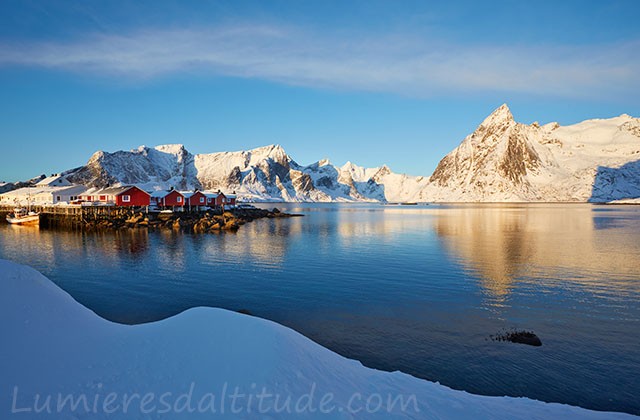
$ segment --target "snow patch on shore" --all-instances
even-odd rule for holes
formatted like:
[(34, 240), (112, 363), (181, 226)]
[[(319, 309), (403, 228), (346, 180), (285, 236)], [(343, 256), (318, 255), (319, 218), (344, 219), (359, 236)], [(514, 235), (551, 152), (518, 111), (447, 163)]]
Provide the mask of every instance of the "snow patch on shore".
[(624, 199), (621, 199), (608, 202), (607, 204), (640, 204), (640, 198), (628, 198)]

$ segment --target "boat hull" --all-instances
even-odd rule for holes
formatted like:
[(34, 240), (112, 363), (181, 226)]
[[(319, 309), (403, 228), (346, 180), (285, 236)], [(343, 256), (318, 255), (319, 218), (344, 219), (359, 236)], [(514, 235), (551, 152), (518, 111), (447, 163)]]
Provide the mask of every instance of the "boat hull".
[(39, 224), (39, 215), (28, 215), (30, 216), (16, 217), (7, 216), (6, 220), (9, 224), (24, 225), (35, 225)]

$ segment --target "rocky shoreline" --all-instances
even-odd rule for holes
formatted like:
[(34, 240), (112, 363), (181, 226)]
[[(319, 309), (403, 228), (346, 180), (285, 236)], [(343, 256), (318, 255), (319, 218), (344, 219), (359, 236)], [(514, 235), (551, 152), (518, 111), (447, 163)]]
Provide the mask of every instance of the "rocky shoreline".
[(286, 218), (304, 216), (300, 214), (291, 214), (282, 212), (276, 208), (271, 210), (254, 208), (256, 209), (237, 209), (226, 211), (181, 212), (166, 213), (160, 212), (126, 211), (106, 216), (82, 220), (82, 227), (89, 230), (96, 229), (158, 228), (178, 230), (195, 233), (203, 233), (238, 230), (240, 226), (255, 220), (265, 218)]

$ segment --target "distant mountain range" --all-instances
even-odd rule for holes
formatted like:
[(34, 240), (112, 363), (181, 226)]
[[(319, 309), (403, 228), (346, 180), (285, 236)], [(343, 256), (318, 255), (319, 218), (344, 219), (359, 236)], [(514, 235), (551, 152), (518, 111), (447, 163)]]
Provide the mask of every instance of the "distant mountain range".
[(396, 174), (385, 165), (375, 168), (364, 168), (349, 162), (342, 166), (335, 166), (325, 159), (309, 165), (300, 165), (277, 144), (246, 151), (192, 154), (182, 145), (164, 145), (151, 148), (142, 146), (135, 150), (110, 153), (99, 151), (92, 156), (86, 165), (66, 172), (70, 181), (96, 187), (119, 184), (137, 184), (149, 190), (169, 188), (236, 191), (241, 197), (257, 200), (312, 201), (465, 202), (541, 201), (550, 202), (558, 201), (595, 202), (640, 197), (640, 120), (626, 115), (608, 119), (596, 119), (565, 127), (556, 123), (524, 125), (515, 121), (507, 105), (502, 105), (483, 121), (475, 131), (464, 139), (460, 145), (442, 159), (431, 177)]
[(192, 155), (181, 145), (165, 145), (151, 148), (142, 146), (136, 150), (111, 153), (98, 152), (93, 155), (85, 166), (66, 172), (67, 177), (71, 182), (98, 187), (119, 184), (136, 184), (148, 190), (169, 188), (235, 191), (242, 197), (257, 200), (314, 201), (399, 201), (416, 196), (427, 183), (426, 178), (395, 174), (387, 167), (365, 168), (349, 163), (339, 167), (325, 160), (306, 166), (296, 163), (278, 144), (245, 151)]

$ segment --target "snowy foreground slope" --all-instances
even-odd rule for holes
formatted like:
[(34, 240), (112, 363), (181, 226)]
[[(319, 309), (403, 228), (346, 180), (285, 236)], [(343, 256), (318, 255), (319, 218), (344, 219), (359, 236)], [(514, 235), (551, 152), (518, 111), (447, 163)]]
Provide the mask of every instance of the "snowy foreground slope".
[(96, 152), (84, 166), (67, 172), (71, 182), (100, 187), (117, 184), (137, 184), (149, 190), (174, 187), (180, 189), (202, 188), (213, 190), (235, 191), (244, 199), (298, 201), (418, 201), (422, 202), (445, 201), (451, 202), (554, 201), (600, 202), (640, 197), (640, 119), (624, 115), (615, 118), (589, 120), (573, 125), (563, 127), (556, 123), (526, 125), (515, 121), (507, 105), (502, 105), (481, 123), (460, 145), (441, 160), (431, 177), (413, 176), (393, 173), (386, 165), (374, 168), (364, 168), (349, 162), (340, 167), (323, 160), (305, 166), (298, 164), (278, 144), (245, 151), (193, 155), (181, 145), (165, 145), (152, 148), (143, 146), (132, 151)]
[[(320, 346), (291, 330), (269, 321), (219, 309), (195, 308), (163, 321), (134, 326), (119, 325), (106, 321), (79, 304), (54, 284), (31, 268), (0, 260), (0, 301), (2, 345), (0, 349), (0, 418), (39, 418), (33, 411), (36, 407), (50, 412), (45, 418), (171, 418), (316, 418), (515, 419), (558, 418), (594, 419), (633, 418), (626, 414), (597, 412), (559, 404), (550, 404), (522, 398), (476, 396), (396, 372), (388, 373), (363, 367), (359, 362), (344, 358)], [(389, 413), (388, 398), (397, 401)], [(404, 411), (396, 398), (405, 398)]]

